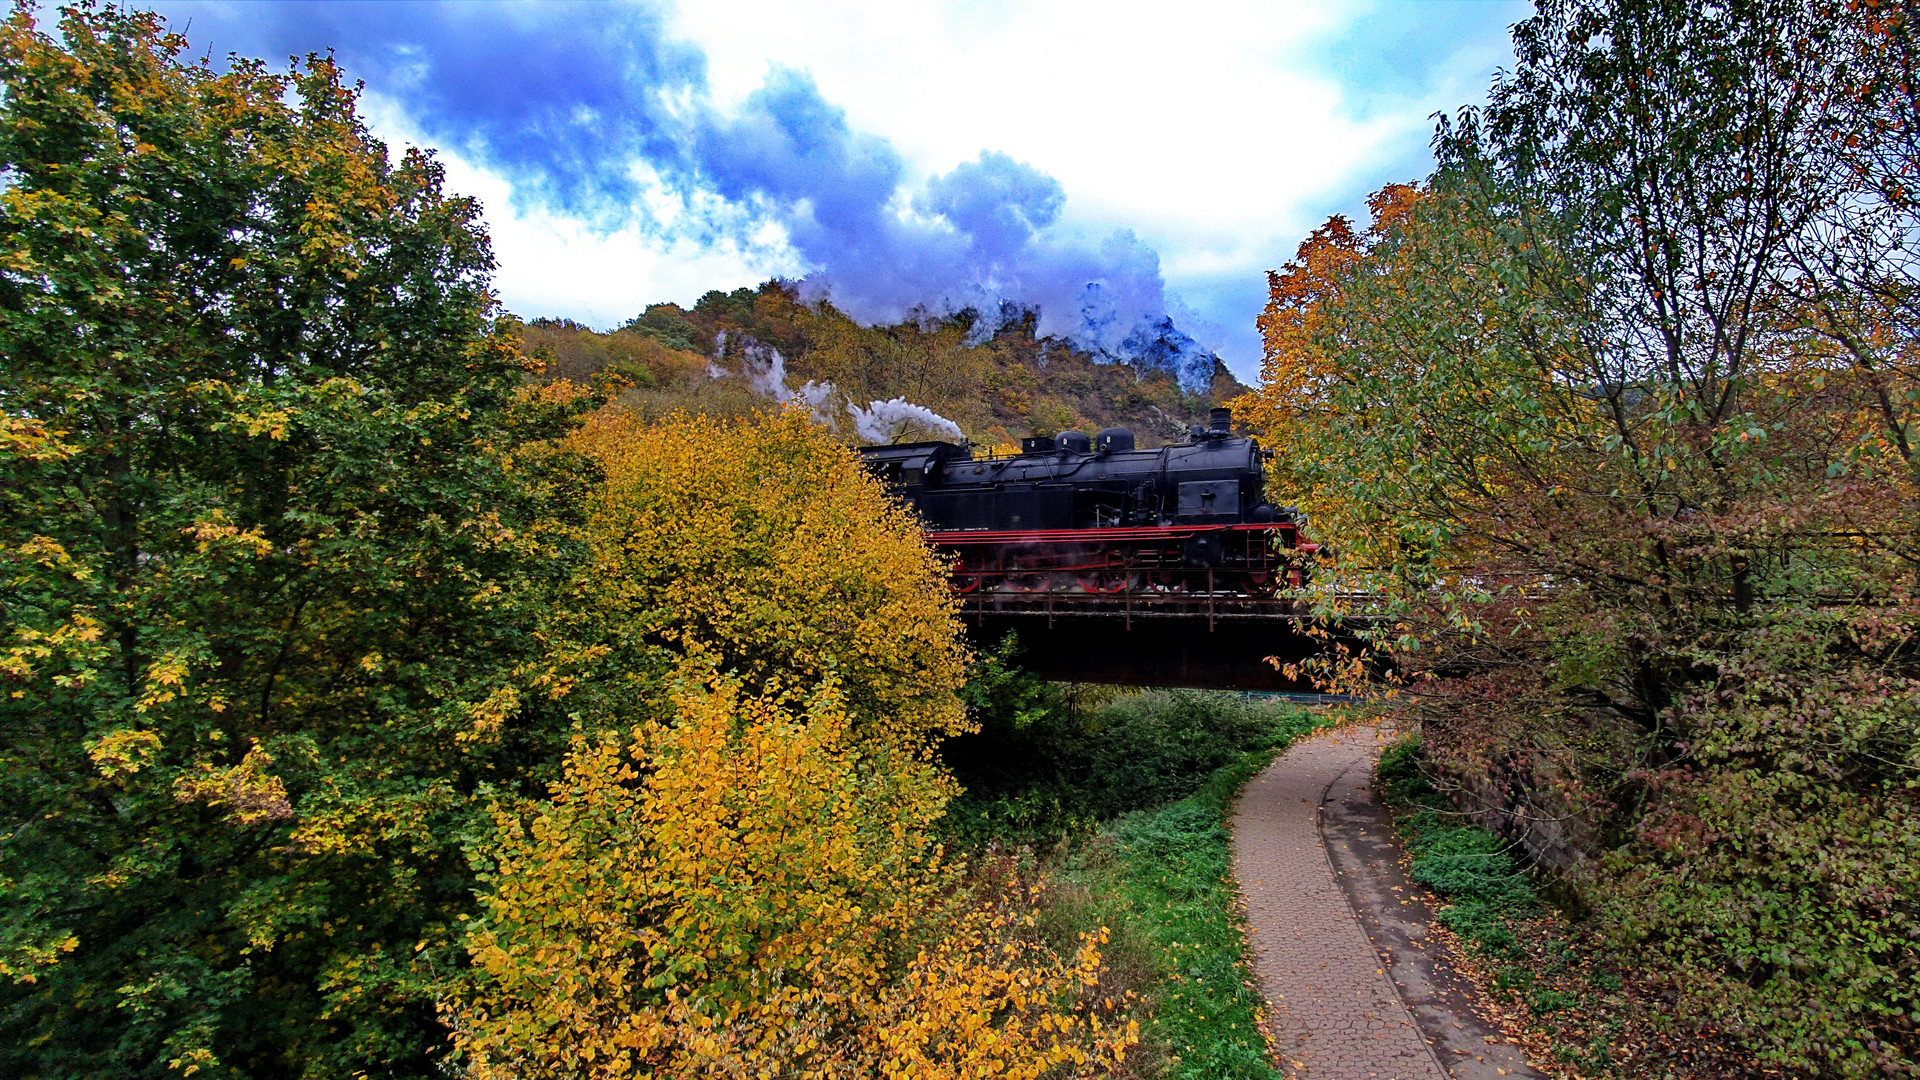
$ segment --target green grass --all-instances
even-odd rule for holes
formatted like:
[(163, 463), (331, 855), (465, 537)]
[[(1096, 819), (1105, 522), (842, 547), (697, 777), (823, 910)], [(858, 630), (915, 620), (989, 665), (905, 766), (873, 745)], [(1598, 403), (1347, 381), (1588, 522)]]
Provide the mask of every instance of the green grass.
[[(1164, 951), (1165, 962), (1156, 1005), (1145, 1034), (1164, 1057), (1166, 1075), (1179, 1078), (1265, 1078), (1279, 1075), (1269, 1064), (1269, 1049), (1256, 1021), (1265, 1003), (1247, 965), (1247, 940), (1238, 913), (1239, 895), (1229, 876), (1231, 847), (1224, 820), (1240, 787), (1270, 761), (1279, 748), (1247, 755), (1218, 771), (1193, 795), (1158, 809), (1138, 812), (1116, 821), (1109, 831), (1113, 854), (1106, 868), (1108, 887), (1124, 901), (1129, 918)], [(1280, 744), (1314, 727), (1314, 719), (1302, 711), (1297, 725)]]
[(1022, 774), (1000, 773), (959, 805), (959, 833), (1020, 842), (1053, 840), (1055, 887), (1043, 921), (1045, 931), (1064, 945), (1086, 928), (1110, 927), (1106, 961), (1139, 1000), (1144, 1040), (1123, 1074), (1189, 1080), (1277, 1078), (1257, 1019), (1264, 1002), (1249, 970), (1237, 890), (1229, 878), (1231, 847), (1224, 820), (1239, 789), (1293, 739), (1329, 721), (1292, 705), (1243, 701), (1235, 695), (1178, 692), (1135, 695), (1108, 702), (1095, 716), (1030, 719), (1020, 741), (1049, 747), (1053, 760), (1015, 759)]
[(1612, 1046), (1620, 1028), (1619, 1022), (1592, 1015), (1597, 996), (1619, 991), (1620, 977), (1582, 964), (1572, 945), (1554, 930), (1526, 873), (1510, 853), (1512, 845), (1484, 828), (1464, 822), (1422, 775), (1419, 738), (1407, 736), (1385, 750), (1375, 770), (1375, 789), (1395, 812), (1399, 832), (1411, 859), (1410, 877), (1446, 901), (1436, 919), (1458, 936), (1468, 950), (1486, 961), (1492, 973), (1489, 992), (1525, 1009), (1535, 1031), (1549, 1036), (1555, 1059), (1590, 1074), (1617, 1074)]
[(1416, 736), (1401, 739), (1383, 752), (1375, 772), (1376, 788), (1397, 812), (1398, 828), (1411, 859), (1411, 878), (1448, 902), (1436, 915), (1439, 921), (1480, 952), (1496, 958), (1512, 959), (1524, 956), (1510, 921), (1534, 911), (1536, 904), (1531, 882), (1509, 853), (1510, 844), (1484, 828), (1466, 823), (1448, 810), (1445, 801), (1420, 774), (1420, 744)]
[(1101, 694), (1090, 709), (1054, 687), (1023, 685), (1009, 678), (996, 701), (976, 710), (982, 731), (947, 742), (941, 754), (966, 791), (950, 808), (944, 828), (962, 846), (994, 841), (1050, 846), (1064, 836), (1091, 831), (1123, 814), (1184, 799), (1247, 753), (1271, 752), (1304, 711), (1285, 702), (1249, 701), (1231, 693), (1176, 690)]

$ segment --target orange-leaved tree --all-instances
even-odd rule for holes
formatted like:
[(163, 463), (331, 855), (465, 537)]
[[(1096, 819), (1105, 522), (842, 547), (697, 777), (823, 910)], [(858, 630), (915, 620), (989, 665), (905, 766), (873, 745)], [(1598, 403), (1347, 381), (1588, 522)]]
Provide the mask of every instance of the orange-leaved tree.
[(719, 423), (682, 415), (654, 425), (617, 409), (599, 415), (575, 440), (601, 462), (608, 480), (589, 517), (595, 569), (573, 605), (583, 730), (547, 800), (500, 803), (485, 855), (491, 887), (472, 949), (478, 972), (471, 995), (450, 1010), (477, 1075), (643, 1075), (1022, 1076), (1090, 1074), (1118, 1059), (1137, 1036), (1102, 1000), (1098, 934), (1061, 957), (1033, 931), (1032, 903), (946, 859), (932, 832), (954, 790), (928, 750), (966, 722), (957, 694), (964, 662), (941, 568), (910, 519), (827, 433), (796, 412)]
[(1339, 296), (1339, 277), (1354, 268), (1380, 233), (1403, 219), (1420, 193), (1416, 185), (1388, 185), (1368, 200), (1377, 222), (1366, 232), (1357, 234), (1350, 219), (1336, 214), (1301, 242), (1294, 260), (1269, 275), (1269, 301), (1257, 321), (1264, 345), (1260, 387), (1229, 403), (1248, 425), (1261, 433), (1266, 448), (1283, 462), (1312, 447), (1299, 441), (1313, 436), (1317, 418), (1330, 406), (1329, 389), (1344, 378), (1338, 366), (1329, 363), (1314, 339), (1325, 329), (1324, 308)]

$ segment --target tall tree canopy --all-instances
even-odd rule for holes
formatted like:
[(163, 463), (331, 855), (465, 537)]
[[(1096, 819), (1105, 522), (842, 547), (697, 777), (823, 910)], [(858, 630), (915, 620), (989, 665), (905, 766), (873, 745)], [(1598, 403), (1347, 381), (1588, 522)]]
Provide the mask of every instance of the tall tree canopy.
[(441, 168), (419, 151), (394, 162), (356, 119), (354, 94), (322, 58), (287, 77), (241, 61), (224, 74), (180, 60), (185, 43), (151, 14), (91, 7), (65, 11), (56, 41), (20, 6), (0, 31), (0, 472), (0, 732), (0, 897), (0, 1070), (12, 1075), (133, 1076), (201, 1066), (199, 1075), (345, 1075), (358, 1070), (425, 1072), (440, 1034), (428, 988), (457, 957), (456, 917), (474, 902), (461, 837), (479, 785), (541, 782), (525, 770), (565, 745), (536, 682), (541, 654), (527, 597), (571, 558), (539, 523), (559, 504), (524, 446), (564, 431), (566, 408), (522, 396), (523, 367), (487, 290), (492, 261), (474, 202), (444, 193)]
[(1547, 0), (1515, 32), (1517, 70), (1439, 132), (1440, 170), (1423, 186), (1383, 191), (1367, 228), (1330, 222), (1276, 278), (1266, 318), (1266, 377), (1251, 410), (1283, 445), (1275, 485), (1296, 491), (1341, 559), (1335, 591), (1369, 596), (1381, 645), (1396, 652), (1433, 755), (1470, 800), (1546, 861), (1568, 869), (1613, 945), (1677, 997), (1683, 1015), (1731, 1034), (1778, 1067), (1857, 1074), (1914, 1060), (1920, 929), (1920, 598), (1915, 595), (1920, 490), (1915, 481), (1911, 240), (1920, 230), (1913, 200), (1916, 30), (1905, 7), (1784, 0), (1697, 5), (1650, 0)]

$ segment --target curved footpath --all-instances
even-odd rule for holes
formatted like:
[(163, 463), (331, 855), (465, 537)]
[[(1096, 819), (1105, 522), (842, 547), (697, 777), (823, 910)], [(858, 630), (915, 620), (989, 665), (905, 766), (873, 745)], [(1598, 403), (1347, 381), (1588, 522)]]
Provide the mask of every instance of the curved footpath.
[(1437, 941), (1429, 945), (1425, 929), (1432, 913), (1402, 873), (1388, 815), (1370, 796), (1371, 770), (1386, 737), (1374, 726), (1348, 725), (1299, 742), (1250, 782), (1235, 808), (1233, 820), (1234, 872), (1245, 897), (1257, 976), (1266, 994), (1275, 1042), (1288, 1074), (1318, 1080), (1495, 1080), (1499, 1077), (1537, 1077), (1520, 1050), (1473, 1009), (1471, 988), (1448, 965)]

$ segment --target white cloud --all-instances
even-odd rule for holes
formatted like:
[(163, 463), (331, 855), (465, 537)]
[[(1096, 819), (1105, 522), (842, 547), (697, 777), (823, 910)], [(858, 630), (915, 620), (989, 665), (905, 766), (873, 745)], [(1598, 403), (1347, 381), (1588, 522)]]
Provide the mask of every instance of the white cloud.
[[(743, 244), (733, 240), (711, 241), (675, 232), (672, 225), (683, 204), (652, 190), (646, 203), (667, 228), (646, 230), (636, 223), (611, 232), (539, 206), (514, 206), (511, 181), (458, 151), (436, 146), (436, 153), (447, 169), (447, 189), (480, 199), (497, 264), (496, 290), (507, 309), (524, 317), (567, 317), (598, 328), (610, 328), (640, 313), (647, 304), (670, 301), (689, 306), (706, 291), (750, 287), (775, 276), (795, 276), (804, 269), (776, 226), (767, 225)], [(362, 111), (373, 133), (394, 147), (436, 145), (420, 135), (397, 104), (369, 91), (362, 97)]]
[[(1076, 236), (1093, 245), (1117, 228), (1129, 228), (1156, 251), (1186, 326), (1248, 377), (1258, 357), (1252, 322), (1265, 270), (1286, 261), (1303, 234), (1331, 209), (1354, 207), (1368, 188), (1402, 176), (1385, 173), (1420, 160), (1435, 111), (1478, 97), (1505, 53), (1481, 40), (1471, 48), (1428, 41), (1409, 23), (1437, 10), (1416, 5), (1329, 5), (1298, 0), (1228, 0), (1179, 8), (1126, 0), (1096, 6), (1059, 0), (911, 3), (894, 0), (683, 0), (668, 27), (706, 52), (713, 98), (724, 113), (762, 85), (775, 65), (808, 71), (826, 100), (846, 110), (851, 127), (888, 139), (906, 159), (908, 187), (994, 149), (1058, 178), (1068, 197), (1055, 240)], [(442, 148), (453, 188), (482, 198), (500, 266), (497, 285), (509, 308), (527, 315), (563, 315), (605, 327), (663, 299), (689, 303), (710, 288), (730, 289), (808, 270), (773, 226), (742, 242), (674, 234), (680, 197), (657, 188), (644, 201), (654, 222), (609, 232), (540, 207), (512, 205), (512, 184), (468, 155)], [(395, 143), (425, 143), (396, 106), (367, 95), (375, 129)], [(1420, 63), (1417, 73), (1371, 53), (1380, 22)], [(1330, 49), (1357, 30), (1363, 74), (1326, 62)], [(1510, 5), (1487, 5), (1487, 24), (1503, 27), (1514, 11)]]
[(715, 94), (723, 102), (745, 96), (776, 63), (811, 71), (826, 99), (846, 108), (853, 126), (885, 136), (923, 173), (942, 171), (985, 150), (1001, 150), (1058, 178), (1069, 193), (1069, 215), (1076, 220), (1126, 223), (1146, 232), (1176, 225), (1228, 250), (1245, 245), (1248, 222), (1283, 222), (1303, 200), (1323, 196), (1404, 127), (1395, 121), (1357, 122), (1346, 115), (1341, 87), (1303, 62), (1303, 52), (1339, 30), (1350, 16), (1323, 5), (1263, 0), (1180, 7), (1147, 3), (904, 4), (888, 0), (839, 0), (807, 5), (750, 0), (703, 0), (680, 5), (672, 27), (707, 51)]
[[(1478, 98), (1504, 52), (1481, 48), (1440, 57), (1425, 83), (1411, 71), (1355, 86), (1322, 61), (1325, 49), (1378, 9), (1371, 4), (1332, 5), (1294, 0), (1231, 0), (1183, 5), (1124, 0), (1094, 5), (1066, 0), (912, 3), (895, 0), (833, 0), (804, 4), (773, 0), (691, 0), (680, 5), (670, 27), (706, 51), (713, 92), (724, 108), (754, 91), (775, 64), (809, 71), (826, 99), (846, 109), (851, 126), (889, 138), (907, 159), (911, 183), (989, 150), (1001, 151), (1056, 177), (1068, 193), (1061, 229), (1094, 238), (1124, 225), (1160, 252), (1164, 274), (1175, 291), (1236, 276), (1263, 283), (1262, 272), (1283, 262), (1330, 207), (1356, 204), (1367, 188), (1400, 176), (1376, 175), (1391, 164), (1420, 156), (1431, 131), (1430, 113)], [(1205, 334), (1245, 376), (1257, 357), (1249, 309), (1225, 335)], [(1421, 5), (1384, 8), (1394, 30), (1420, 38)], [(1504, 27), (1513, 5), (1487, 5), (1488, 25)]]

